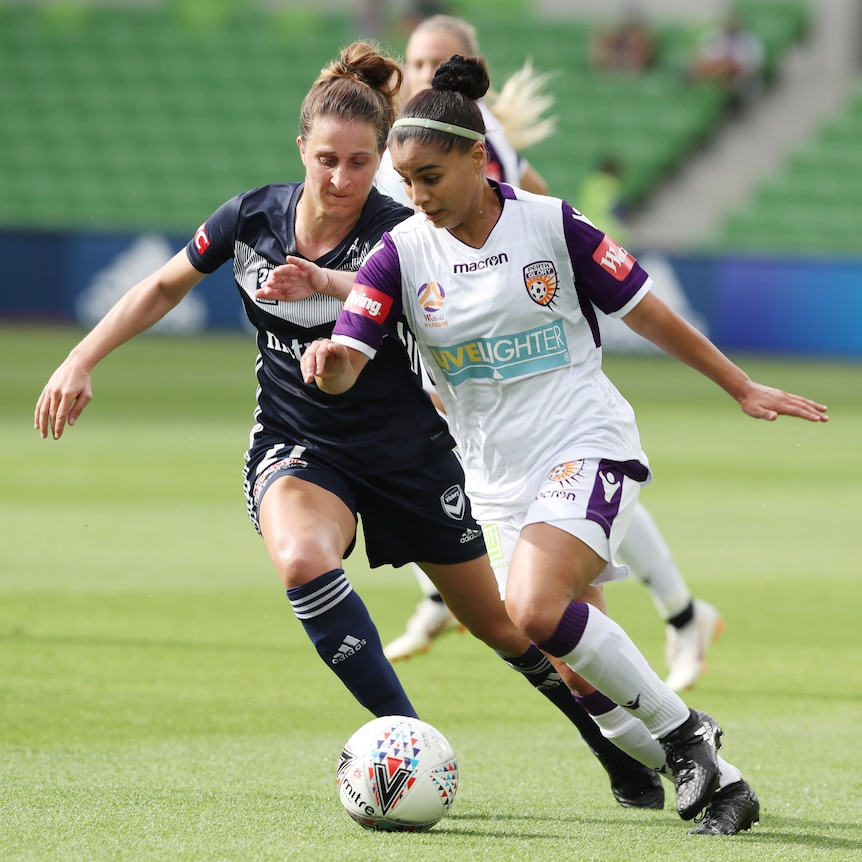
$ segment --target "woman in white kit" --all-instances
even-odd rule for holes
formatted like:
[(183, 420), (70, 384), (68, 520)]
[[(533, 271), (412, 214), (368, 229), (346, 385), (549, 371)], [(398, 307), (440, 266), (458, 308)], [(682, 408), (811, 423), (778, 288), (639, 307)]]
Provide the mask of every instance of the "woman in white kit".
[[(702, 599), (694, 598), (664, 538), (645, 506), (639, 502), (631, 515), (631, 522), (617, 554), (621, 562), (627, 565), (634, 578), (644, 584), (666, 627), (665, 658), (669, 671), (666, 681), (676, 692), (693, 686), (706, 667), (706, 649), (723, 629), (723, 621), (717, 609)], [(505, 81), (500, 93), (490, 93), (477, 102), (486, 126), (485, 147), (487, 156), (485, 176), (531, 192), (547, 194), (547, 183), (522, 155), (519, 149), (535, 144), (552, 133), (557, 119), (543, 115), (554, 99), (543, 91), (551, 75), (535, 73), (530, 62)], [(405, 51), (404, 78), (401, 90), (406, 99), (431, 86), (436, 69), (454, 54), (481, 56), (476, 29), (465, 19), (447, 15), (437, 15), (424, 19), (410, 34)], [(389, 661), (398, 661), (429, 649), (435, 639), (456, 622), (433, 583), (415, 563), (413, 569), (423, 596), (407, 623), (404, 632), (383, 648)], [(388, 148), (383, 155), (375, 182), (379, 189), (402, 203), (412, 205), (401, 177), (393, 168)]]
[(563, 200), (526, 193), (485, 179), (484, 123), (475, 101), (488, 89), (487, 71), (481, 59), (455, 56), (440, 67), (430, 88), (407, 102), (389, 137), (392, 159), (419, 212), (386, 234), (362, 266), (330, 340), (314, 341), (302, 358), (303, 375), (331, 394), (349, 390), (396, 320), (404, 317), (417, 339), (426, 368), (432, 374), (463, 458), (473, 510), (505, 564), (497, 569), (510, 618), (545, 652), (560, 659), (598, 690), (593, 696), (621, 706), (645, 725), (673, 772), (679, 815), (688, 820), (707, 807), (706, 816), (692, 832), (729, 835), (747, 828), (760, 817), (758, 800), (739, 772), (716, 755), (722, 730), (710, 715), (690, 709), (653, 671), (623, 629), (601, 612), (600, 583), (617, 575), (613, 557), (649, 471), (631, 407), (603, 373), (595, 307), (623, 319), (635, 331), (716, 382), (752, 417), (773, 420), (781, 413), (819, 422), (828, 419), (824, 405), (754, 382), (703, 336), (650, 293), (651, 280), (632, 257)]

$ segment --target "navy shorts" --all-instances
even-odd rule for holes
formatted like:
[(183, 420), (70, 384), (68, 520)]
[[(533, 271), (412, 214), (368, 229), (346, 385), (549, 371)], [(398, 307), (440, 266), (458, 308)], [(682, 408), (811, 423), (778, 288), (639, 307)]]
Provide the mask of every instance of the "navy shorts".
[[(473, 517), (469, 501), (464, 491), (464, 472), (457, 455), (453, 450), (419, 467), (395, 473), (382, 472), (372, 477), (358, 476), (326, 460), (311, 448), (263, 437), (256, 440), (246, 455), (244, 485), (250, 518), (256, 530), (260, 531), (258, 516), (260, 502), (271, 483), (278, 477), (290, 475), (318, 485), (337, 495), (362, 522), (367, 558), (372, 567), (386, 565), (400, 566), (410, 562), (441, 564), (461, 563), (480, 557), (486, 550), (481, 528)], [(352, 551), (355, 540), (345, 554)]]

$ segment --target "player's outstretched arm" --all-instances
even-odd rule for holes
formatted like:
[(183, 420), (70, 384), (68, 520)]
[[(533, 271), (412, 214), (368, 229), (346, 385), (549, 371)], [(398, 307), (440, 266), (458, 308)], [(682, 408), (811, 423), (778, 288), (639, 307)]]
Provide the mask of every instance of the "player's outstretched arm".
[(325, 269), (303, 258), (288, 256), (285, 264), (275, 268), (270, 274), (265, 285), (255, 292), (255, 298), (262, 299), (288, 301), (299, 301), (315, 293), (331, 296), (343, 301), (351, 291), (356, 272)]
[(160, 269), (131, 288), (70, 353), (66, 359), (53, 373), (37, 401), (34, 416), (34, 426), (44, 440), (51, 433), (54, 439), (60, 439), (67, 424), (73, 426), (92, 397), (91, 375), (95, 365), (117, 347), (154, 325), (181, 301), (184, 297), (204, 276), (189, 263), (185, 250), (181, 250)]
[(316, 383), (320, 389), (330, 394), (340, 394), (350, 389), (369, 360), (367, 356), (359, 351), (327, 339), (320, 339), (311, 343), (301, 358), (301, 368), (305, 383)]
[(737, 401), (744, 412), (751, 417), (773, 421), (780, 415), (792, 416), (815, 422), (828, 421), (827, 407), (807, 398), (762, 385), (750, 379), (746, 373), (729, 359), (703, 335), (653, 294), (649, 292), (639, 304), (623, 318), (629, 327), (671, 355), (702, 373), (722, 388)]

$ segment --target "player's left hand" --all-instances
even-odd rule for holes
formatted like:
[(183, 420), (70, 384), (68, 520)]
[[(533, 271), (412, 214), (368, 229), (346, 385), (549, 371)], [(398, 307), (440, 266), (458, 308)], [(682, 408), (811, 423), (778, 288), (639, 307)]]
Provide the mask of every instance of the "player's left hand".
[(288, 256), (285, 264), (277, 267), (271, 272), (264, 287), (255, 290), (255, 297), (259, 299), (286, 301), (298, 301), (306, 298), (314, 293), (324, 293), (331, 282), (327, 272), (312, 262), (303, 258)]
[(341, 375), (350, 369), (350, 360), (348, 350), (344, 345), (336, 343), (329, 339), (319, 339), (309, 344), (302, 356), (300, 363), (304, 381), (312, 384), (316, 379), (323, 380)]
[(773, 422), (779, 415), (792, 416), (815, 422), (823, 422), (828, 421), (827, 407), (804, 397), (760, 384), (752, 381), (743, 394), (737, 399), (742, 409), (747, 415)]

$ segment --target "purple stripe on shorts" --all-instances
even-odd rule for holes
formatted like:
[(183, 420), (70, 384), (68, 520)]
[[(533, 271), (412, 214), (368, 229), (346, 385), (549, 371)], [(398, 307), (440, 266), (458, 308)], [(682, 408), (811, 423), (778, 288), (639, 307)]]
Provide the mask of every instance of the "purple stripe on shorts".
[(640, 482), (645, 482), (649, 472), (639, 461), (618, 462), (605, 459), (600, 459), (596, 478), (587, 509), (586, 518), (593, 521), (601, 526), (608, 538), (614, 521), (619, 512), (619, 507), (622, 496), (622, 487), (625, 476)]
[(567, 607), (555, 631), (546, 641), (534, 644), (540, 649), (556, 657), (561, 657), (567, 655), (573, 651), (581, 639), (588, 620), (589, 612), (588, 604), (580, 602), (572, 602)]
[(612, 462), (602, 459), (599, 464), (595, 482), (587, 508), (586, 517), (601, 526), (606, 536), (609, 537), (613, 522), (619, 511), (619, 507), (622, 496), (622, 486), (625, 476), (622, 470)]

